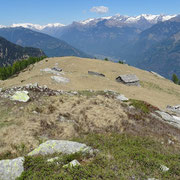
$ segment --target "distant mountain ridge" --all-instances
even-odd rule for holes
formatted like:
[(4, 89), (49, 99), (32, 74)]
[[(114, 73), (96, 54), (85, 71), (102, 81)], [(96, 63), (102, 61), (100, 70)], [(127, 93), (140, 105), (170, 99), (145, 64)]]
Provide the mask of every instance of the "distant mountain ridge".
[[(71, 25), (75, 23), (79, 23), (78, 24), (91, 26), (94, 25), (99, 22), (104, 20), (108, 20), (108, 24), (106, 25), (113, 26), (132, 25), (133, 25), (147, 21), (146, 23), (155, 24), (158, 22), (163, 22), (172, 18), (176, 17), (178, 15), (162, 15), (164, 14), (157, 15), (147, 14), (143, 14), (136, 16), (130, 16), (117, 14), (117, 15), (105, 17), (97, 18), (92, 18), (84, 20), (77, 22), (73, 22)], [(20, 27), (29, 28), (29, 29), (42, 31), (46, 29), (47, 28), (61, 28), (70, 25), (66, 25), (59, 23), (53, 23), (45, 25), (34, 24), (30, 23), (20, 23), (16, 24), (12, 24), (11, 26), (8, 26), (0, 25), (0, 27)]]
[(4, 65), (13, 64), (13, 62), (17, 60), (26, 59), (31, 56), (32, 57), (38, 57), (45, 56), (44, 52), (41, 50), (36, 48), (26, 47), (22, 47), (18, 45), (12, 43), (1, 37), (0, 38), (0, 66)]
[[(154, 71), (170, 79), (173, 73), (175, 73), (180, 77), (179, 49), (180, 31), (180, 15), (151, 15), (143, 14), (138, 16), (126, 16), (120, 15), (98, 18), (93, 18), (73, 23), (69, 25), (55, 24), (53, 25), (41, 26), (29, 24), (30, 25), (17, 24), (12, 26), (25, 26), (36, 31), (51, 35), (56, 38), (64, 41), (83, 52), (99, 58), (103, 58), (107, 57), (115, 61), (124, 60), (129, 64), (148, 70)], [(46, 55), (48, 51), (40, 46), (45, 51)], [(21, 43), (19, 40), (17, 44)], [(53, 42), (52, 47), (54, 49)], [(1, 27), (0, 34), (1, 34)]]
[(16, 27), (14, 28), (0, 28), (0, 36), (1, 36), (14, 43), (20, 45), (24, 47), (30, 46), (31, 47), (39, 48), (43, 50), (47, 56), (51, 57), (60, 56), (73, 56), (86, 57), (90, 57), (90, 56), (75, 48), (63, 41), (45, 34), (39, 32), (33, 31), (29, 29), (20, 27)]

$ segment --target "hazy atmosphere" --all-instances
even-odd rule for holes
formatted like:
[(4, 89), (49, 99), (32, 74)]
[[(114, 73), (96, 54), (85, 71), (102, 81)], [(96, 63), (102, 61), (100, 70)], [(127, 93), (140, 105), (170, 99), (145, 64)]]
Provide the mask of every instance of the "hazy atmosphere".
[(0, 180), (149, 180), (180, 180), (180, 8), (180, 0), (174, 0), (79, 0), (0, 0)]

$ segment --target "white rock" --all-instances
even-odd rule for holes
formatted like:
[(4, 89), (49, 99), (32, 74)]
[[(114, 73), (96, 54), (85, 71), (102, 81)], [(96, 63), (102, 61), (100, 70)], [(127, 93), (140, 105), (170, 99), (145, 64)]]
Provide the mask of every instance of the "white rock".
[(165, 112), (160, 111), (156, 111), (156, 113), (157, 113), (161, 116), (163, 120), (172, 125), (178, 128), (180, 128), (180, 121), (179, 117), (175, 116), (171, 116), (171, 115)]
[(161, 165), (160, 168), (163, 172), (165, 172), (169, 171), (169, 168), (163, 165)]
[(44, 68), (46, 69), (41, 69), (42, 72), (50, 73), (56, 75), (60, 75), (65, 74), (63, 72), (59, 72), (54, 70), (50, 68)]
[(0, 179), (3, 180), (14, 180), (20, 176), (24, 170), (23, 164), (24, 162), (24, 157), (20, 157), (15, 159), (9, 160), (1, 160), (0, 163)]
[(48, 162), (54, 162), (54, 161), (59, 159), (59, 157), (53, 157), (55, 158), (51, 158), (46, 161)]
[(51, 79), (59, 83), (68, 83), (69, 81), (69, 79), (63, 77), (57, 76), (51, 76)]
[(119, 94), (116, 98), (121, 101), (128, 101), (129, 99), (122, 94), (120, 96)]
[(81, 164), (76, 160), (74, 160), (69, 163), (63, 166), (64, 168), (71, 167), (80, 166)]

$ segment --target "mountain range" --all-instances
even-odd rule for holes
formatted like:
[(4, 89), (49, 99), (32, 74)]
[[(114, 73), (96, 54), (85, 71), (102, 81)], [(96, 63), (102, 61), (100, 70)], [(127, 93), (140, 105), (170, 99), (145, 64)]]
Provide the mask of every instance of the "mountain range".
[(89, 57), (91, 57), (90, 56), (77, 49), (73, 47), (67, 43), (63, 41), (56, 38), (50, 36), (46, 34), (34, 31), (26, 28), (20, 27), (12, 27), (8, 28), (0, 28), (0, 36), (4, 37), (5, 38), (9, 41), (24, 47), (32, 47), (39, 48), (43, 50), (47, 56), (51, 57), (67, 56), (68, 56)]
[[(89, 54), (98, 58), (103, 58), (107, 57), (114, 61), (124, 60), (129, 64), (143, 69), (155, 71), (168, 78), (171, 78), (172, 74), (175, 73), (180, 77), (180, 62), (179, 58), (180, 54), (179, 50), (180, 24), (180, 20), (179, 15), (151, 15), (143, 14), (138, 16), (126, 16), (118, 15), (107, 17), (87, 19), (83, 21), (75, 22), (69, 25), (64, 25), (59, 23), (44, 25), (44, 26), (25, 23), (26, 24), (14, 24), (10, 27), (0, 28), (0, 35), (15, 43), (25, 46), (29, 46), (41, 48), (47, 55), (54, 56), (59, 56), (58, 52), (54, 46), (58, 42), (51, 41), (50, 45), (45, 41), (41, 41), (42, 37), (39, 37), (38, 43), (32, 43), (24, 34), (24, 39), (19, 37), (17, 39), (17, 33), (12, 35), (12, 33), (5, 36), (5, 35), (2, 31), (21, 29), (26, 28), (24, 31), (28, 31), (27, 27), (32, 34), (41, 33), (44, 37), (47, 33), (52, 40), (53, 36), (57, 40), (65, 42), (80, 50), (79, 56), (85, 57)], [(32, 36), (36, 39), (38, 37)], [(75, 57), (76, 53), (74, 53)]]
[(28, 47), (22, 47), (18, 45), (12, 43), (1, 37), (0, 38), (0, 64), (1, 66), (4, 65), (12, 64), (14, 61), (22, 59), (25, 59), (31, 56), (32, 57), (38, 57), (45, 56), (44, 52), (41, 50), (36, 48)]

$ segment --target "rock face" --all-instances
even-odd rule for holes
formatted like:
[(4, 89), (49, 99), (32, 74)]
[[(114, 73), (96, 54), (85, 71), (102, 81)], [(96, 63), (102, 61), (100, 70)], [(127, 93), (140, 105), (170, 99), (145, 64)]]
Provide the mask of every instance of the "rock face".
[(69, 79), (64, 77), (58, 76), (51, 76), (51, 79), (57, 82), (58, 83), (68, 83), (69, 81)]
[(94, 75), (98, 76), (105, 77), (105, 75), (101, 73), (90, 71), (88, 71), (89, 76), (90, 75)]
[(15, 92), (15, 93), (11, 98), (11, 100), (16, 101), (22, 102), (26, 102), (31, 98), (28, 96), (28, 92), (26, 91), (19, 91)]
[(167, 108), (167, 110), (174, 112), (178, 114), (180, 114), (180, 105), (174, 106), (172, 106), (168, 105)]
[(0, 180), (14, 180), (21, 175), (21, 174), (24, 170), (23, 164), (24, 162), (24, 157), (20, 157), (12, 160), (1, 160), (0, 163)]
[(130, 86), (140, 86), (139, 78), (135, 75), (133, 74), (127, 74), (125, 75), (121, 75), (116, 78), (116, 81), (119, 82), (123, 83)]
[(84, 144), (79, 143), (71, 141), (59, 140), (50, 140), (43, 143), (38, 147), (28, 154), (28, 156), (39, 155), (45, 155), (57, 153), (70, 154), (75, 153), (80, 151), (83, 152), (91, 152), (92, 150), (92, 149)]
[(175, 116), (171, 116), (171, 115), (165, 112), (160, 111), (156, 111), (156, 113), (157, 113), (161, 116), (163, 120), (172, 125), (178, 128), (180, 128), (180, 117)]

